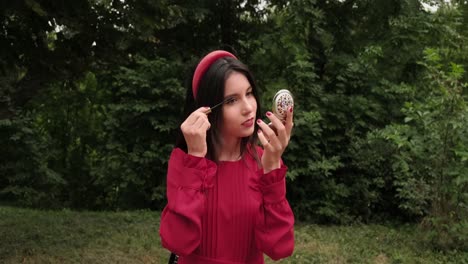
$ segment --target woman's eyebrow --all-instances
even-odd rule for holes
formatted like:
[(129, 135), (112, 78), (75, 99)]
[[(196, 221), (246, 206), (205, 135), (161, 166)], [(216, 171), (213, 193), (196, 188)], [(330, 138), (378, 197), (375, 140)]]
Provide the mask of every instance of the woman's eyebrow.
[[(237, 96), (240, 94), (238, 93), (234, 93), (227, 95), (224, 97), (225, 99), (230, 97)], [(248, 86), (246, 90), (244, 91), (248, 92), (253, 89), (251, 86)]]
[(238, 93), (235, 93), (227, 95), (223, 98), (226, 99), (231, 97), (235, 97), (239, 95)]

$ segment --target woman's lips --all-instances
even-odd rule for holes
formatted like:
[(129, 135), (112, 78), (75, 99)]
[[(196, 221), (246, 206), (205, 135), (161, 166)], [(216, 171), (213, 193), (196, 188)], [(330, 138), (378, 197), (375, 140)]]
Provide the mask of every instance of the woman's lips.
[(246, 121), (241, 124), (246, 127), (249, 127), (253, 126), (254, 122), (254, 118), (250, 118), (252, 119), (249, 119)]

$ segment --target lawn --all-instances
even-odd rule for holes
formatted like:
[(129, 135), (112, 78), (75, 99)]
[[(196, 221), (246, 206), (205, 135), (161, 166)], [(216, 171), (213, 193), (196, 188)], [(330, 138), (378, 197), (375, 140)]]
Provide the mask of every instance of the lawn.
[[(0, 206), (0, 263), (167, 263), (169, 253), (161, 247), (158, 233), (159, 213), (150, 211), (101, 212), (80, 212), (67, 210), (57, 211), (46, 211)], [(378, 225), (332, 226), (323, 226), (300, 223), (296, 227), (296, 248), (293, 256), (277, 263), (468, 263), (468, 252), (437, 252), (421, 242), (417, 227), (413, 225), (394, 226)], [(267, 263), (275, 263), (267, 258)]]

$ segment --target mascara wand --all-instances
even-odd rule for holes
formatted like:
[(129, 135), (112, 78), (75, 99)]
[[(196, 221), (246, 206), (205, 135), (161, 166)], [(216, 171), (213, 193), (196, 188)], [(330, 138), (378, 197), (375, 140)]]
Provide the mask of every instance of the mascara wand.
[(219, 103), (211, 107), (207, 110), (206, 109), (205, 114), (208, 114), (212, 112), (212, 110), (224, 104), (225, 103), (226, 103), (233, 100), (235, 98), (231, 97), (229, 97), (225, 99)]

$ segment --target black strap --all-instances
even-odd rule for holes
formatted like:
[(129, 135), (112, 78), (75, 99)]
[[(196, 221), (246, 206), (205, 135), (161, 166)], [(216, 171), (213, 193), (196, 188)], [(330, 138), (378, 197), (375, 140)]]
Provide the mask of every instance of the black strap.
[(178, 262), (178, 256), (176, 255), (177, 254), (171, 253), (168, 264), (177, 264)]

